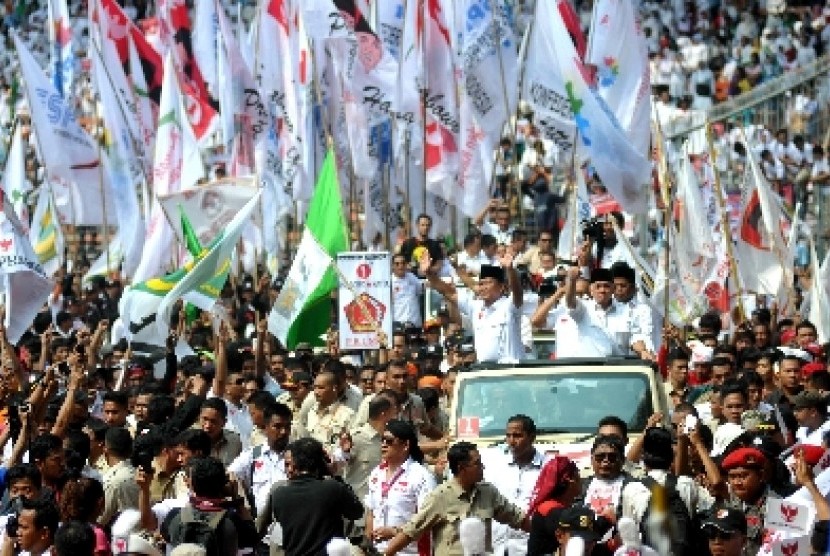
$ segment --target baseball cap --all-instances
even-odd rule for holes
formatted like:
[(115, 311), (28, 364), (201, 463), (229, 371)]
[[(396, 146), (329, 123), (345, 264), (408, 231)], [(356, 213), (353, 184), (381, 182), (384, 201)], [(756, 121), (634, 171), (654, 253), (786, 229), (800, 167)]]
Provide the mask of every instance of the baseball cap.
[(567, 531), (574, 536), (580, 537), (589, 542), (595, 542), (599, 540), (600, 536), (595, 529), (596, 521), (594, 511), (588, 507), (584, 507), (572, 506), (561, 513), (558, 524), (558, 528)]
[(827, 406), (827, 399), (817, 392), (811, 391), (803, 391), (792, 398), (793, 408), (796, 409), (819, 408)]
[(713, 527), (727, 534), (738, 532), (743, 534), (747, 534), (747, 525), (745, 513), (740, 510), (732, 508), (721, 507), (713, 510), (710, 515), (705, 518), (701, 524), (701, 528)]

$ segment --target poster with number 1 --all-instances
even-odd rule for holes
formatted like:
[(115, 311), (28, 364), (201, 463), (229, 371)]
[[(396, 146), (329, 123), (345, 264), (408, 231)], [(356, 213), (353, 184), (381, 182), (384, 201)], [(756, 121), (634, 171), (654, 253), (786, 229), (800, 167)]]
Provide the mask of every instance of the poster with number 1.
[(348, 252), (338, 254), (336, 263), (340, 272), (340, 283), (338, 301), (339, 346), (341, 350), (379, 349), (378, 336), (376, 330), (378, 326), (386, 334), (387, 342), (391, 341), (392, 333), (391, 280), (391, 257), (389, 252)]

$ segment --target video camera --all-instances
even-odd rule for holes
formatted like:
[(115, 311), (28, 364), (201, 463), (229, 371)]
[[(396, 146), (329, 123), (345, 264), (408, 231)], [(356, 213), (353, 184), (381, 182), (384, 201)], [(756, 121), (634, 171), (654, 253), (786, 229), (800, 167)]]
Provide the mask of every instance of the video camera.
[(582, 229), (583, 239), (592, 239), (596, 242), (600, 242), (604, 235), (604, 223), (602, 219), (598, 217), (585, 220), (582, 220), (580, 224)]

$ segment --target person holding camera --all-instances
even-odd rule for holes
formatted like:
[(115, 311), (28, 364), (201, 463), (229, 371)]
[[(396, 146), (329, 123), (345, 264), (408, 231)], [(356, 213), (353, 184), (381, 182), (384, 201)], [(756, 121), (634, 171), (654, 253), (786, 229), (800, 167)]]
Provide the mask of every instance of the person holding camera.
[(8, 501), (4, 504), (2, 514), (0, 518), (0, 547), (4, 543), (6, 538), (16, 536), (17, 520), (24, 501), (39, 498), (41, 494), (41, 476), (37, 467), (29, 463), (11, 466), (4, 477), (8, 490)]
[(54, 537), (59, 525), (60, 518), (58, 509), (52, 500), (38, 499), (23, 499), (22, 506), (17, 518), (16, 536), (7, 535), (0, 551), (0, 556), (14, 556), (15, 554), (31, 556), (47, 556), (51, 554)]
[(334, 538), (345, 538), (344, 520), (356, 520), (363, 516), (364, 508), (350, 487), (340, 479), (330, 475), (329, 462), (322, 443), (312, 438), (307, 437), (294, 441), (285, 450), (285, 469), (289, 479), (287, 483), (277, 483), (272, 487), (266, 506), (256, 521), (261, 534), (275, 521), (280, 525), (282, 534), (281, 545), (285, 554), (326, 554), (326, 544)]

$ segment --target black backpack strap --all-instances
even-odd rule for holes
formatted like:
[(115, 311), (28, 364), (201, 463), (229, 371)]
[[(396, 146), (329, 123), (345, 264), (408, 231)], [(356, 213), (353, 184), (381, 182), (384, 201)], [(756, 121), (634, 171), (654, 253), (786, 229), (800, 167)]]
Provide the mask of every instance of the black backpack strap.
[(263, 449), (263, 445), (259, 444), (253, 448), (252, 453), (251, 462), (249, 468), (249, 484), (245, 486), (245, 496), (251, 511), (252, 516), (256, 518), (256, 510), (257, 512), (255, 501), (253, 494), (253, 478), (256, 459), (262, 455)]

